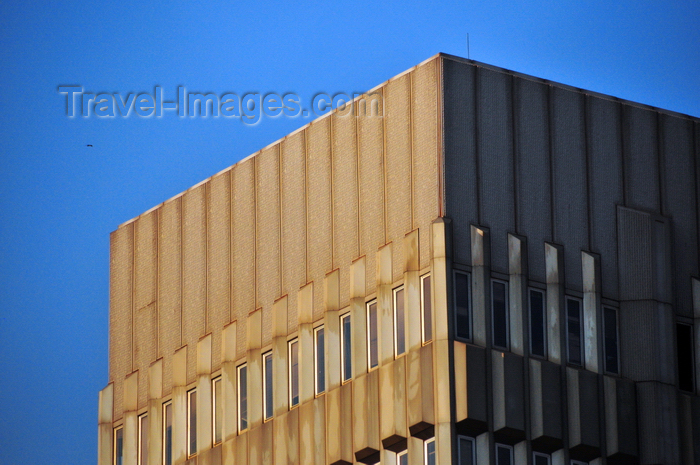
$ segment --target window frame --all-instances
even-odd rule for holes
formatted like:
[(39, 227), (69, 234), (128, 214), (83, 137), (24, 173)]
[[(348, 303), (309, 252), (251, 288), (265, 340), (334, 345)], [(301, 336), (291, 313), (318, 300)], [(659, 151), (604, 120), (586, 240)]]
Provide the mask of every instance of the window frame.
[[(339, 317), (340, 318), (341, 348), (341, 383), (344, 384), (352, 380), (352, 322), (351, 313), (347, 312)], [(346, 353), (345, 345), (346, 337), (350, 344), (350, 353)], [(350, 329), (349, 334), (346, 333), (345, 324), (346, 319), (349, 323)], [(349, 376), (346, 369), (347, 365), (346, 361), (349, 361), (350, 371)]]
[[(454, 269), (452, 278), (453, 290), (452, 292), (453, 296), (454, 322), (455, 327), (454, 336), (456, 340), (464, 342), (473, 342), (473, 323), (472, 318), (473, 314), (472, 303), (471, 273), (463, 270)], [(466, 276), (467, 302), (467, 337), (458, 334), (459, 330), (458, 314), (457, 309), (457, 287), (456, 283), (458, 274)]]
[(551, 465), (551, 456), (550, 454), (546, 454), (541, 452), (533, 451), (532, 453), (532, 457), (533, 465), (535, 465), (536, 459), (536, 457), (542, 457), (547, 459), (547, 465)]
[[(529, 348), (530, 356), (545, 360), (548, 358), (548, 345), (547, 322), (546, 290), (532, 287), (528, 287), (528, 312), (529, 334)], [(542, 295), (542, 323), (543, 345), (543, 353), (542, 355), (534, 353), (532, 344), (533, 338), (532, 304), (531, 295), (534, 292)]]
[[(173, 450), (172, 415), (173, 403), (171, 399), (162, 403), (162, 459), (161, 461), (162, 465), (173, 465)], [(168, 441), (167, 431), (168, 425), (168, 410), (170, 410), (170, 417), (171, 421), (170, 428), (170, 442), (169, 461), (167, 461), (168, 453), (167, 445)]]
[[(430, 465), (428, 459), (428, 448), (431, 443), (435, 448), (435, 437), (432, 437), (425, 440), (423, 445), (424, 455), (424, 464), (426, 465)], [(435, 449), (434, 451), (434, 464), (432, 465), (437, 465), (437, 454), (436, 456), (437, 451)]]
[[(583, 303), (581, 299), (569, 295), (565, 295), (565, 310), (566, 324), (565, 328), (566, 332), (566, 353), (567, 357), (566, 360), (567, 364), (581, 368), (585, 367), (584, 340)], [(574, 301), (578, 303), (579, 315), (578, 314), (579, 324), (579, 351), (580, 363), (573, 362), (571, 361), (570, 344), (569, 338), (570, 334), (569, 326), (570, 322), (569, 317), (569, 308), (568, 301)]]
[[(223, 394), (223, 389), (222, 376), (220, 375), (213, 378), (211, 382), (212, 390), (212, 442), (213, 448), (223, 443), (223, 405), (221, 405), (222, 409), (221, 415), (217, 415), (217, 406), (221, 403), (222, 399), (219, 398), (216, 393), (217, 387), (217, 383), (221, 389)], [(216, 432), (217, 426), (217, 420), (221, 421), (221, 434), (221, 440), (217, 442)]]
[[(248, 378), (247, 367), (247, 363), (242, 363), (236, 367), (237, 379), (236, 378), (237, 392), (236, 406), (237, 412), (237, 428), (239, 435), (249, 428), (248, 422), (248, 391), (247, 382)], [(241, 414), (243, 399), (241, 395), (241, 372), (245, 369), (245, 412), (246, 414), (244, 419)], [(245, 420), (245, 426), (242, 424)]]
[[(605, 374), (620, 375), (621, 371), (620, 362), (620, 347), (619, 312), (617, 308), (609, 305), (603, 305), (603, 316), (602, 320), (603, 334), (603, 366)], [(608, 370), (607, 356), (608, 352), (607, 347), (606, 332), (607, 334), (606, 313), (607, 310), (613, 311), (615, 318), (615, 335), (616, 351), (615, 356), (617, 367), (617, 371), (612, 371)]]
[[(137, 421), (138, 427), (137, 450), (137, 465), (147, 465), (148, 460), (149, 444), (149, 440), (150, 436), (148, 433), (148, 412), (138, 415)], [(145, 437), (146, 441), (145, 462), (143, 460), (144, 456), (143, 449), (143, 439), (144, 427), (143, 423), (146, 419), (146, 424), (145, 431), (146, 435)]]
[[(113, 428), (113, 442), (112, 465), (123, 465), (124, 459), (124, 426), (123, 424)], [(119, 462), (117, 462), (118, 457), (117, 454), (118, 446), (117, 448), (118, 440), (118, 436), (121, 432), (121, 456)]]
[[(392, 290), (393, 320), (393, 333), (394, 357), (395, 359), (406, 354), (406, 298), (404, 285), (400, 285)], [(399, 321), (397, 317), (398, 315), (398, 304), (397, 296), (400, 292), (403, 297), (403, 306), (402, 304), (403, 318), (402, 322), (403, 324), (403, 351), (399, 354), (399, 342), (398, 325)]]
[(408, 450), (406, 449), (403, 450), (396, 453), (396, 465), (401, 465), (401, 458), (405, 456), (408, 462)]
[[(299, 406), (300, 405), (299, 366), (299, 338), (296, 337), (288, 341), (287, 345), (288, 355), (288, 394), (289, 408), (290, 410)], [(294, 401), (293, 390), (294, 384), (292, 350), (296, 344), (297, 365), (296, 363), (296, 387), (297, 395), (296, 404)]]
[[(432, 284), (431, 273), (429, 272), (420, 277), (420, 300), (421, 322), (421, 342), (423, 346), (433, 341), (432, 301)], [(425, 284), (426, 280), (428, 281), (429, 294), (428, 299), (430, 300), (426, 301), (425, 292)], [(426, 339), (426, 321), (429, 321), (430, 337)], [(429, 314), (427, 320), (426, 318), (425, 305), (427, 301), (429, 304)]]
[[(379, 366), (379, 325), (378, 302), (376, 298), (366, 302), (366, 318), (367, 328), (366, 332), (367, 344), (367, 364), (368, 372), (377, 369)], [(376, 331), (375, 340), (376, 341), (375, 350), (376, 364), (372, 366), (372, 348), (371, 325), (371, 308), (374, 304), (374, 311), (376, 322), (375, 333)]]
[(572, 459), (570, 462), (570, 465), (589, 465), (589, 462), (585, 462)]
[[(325, 329), (323, 324), (322, 324), (314, 328), (313, 332), (314, 350), (314, 391), (316, 398), (326, 392), (326, 377), (325, 354)], [(322, 344), (323, 345), (322, 350), (323, 353), (319, 352), (319, 342), (318, 338), (321, 331), (323, 339)], [(322, 390), (319, 386), (320, 376), (322, 376), (323, 388)], [(319, 359), (320, 353), (323, 357), (323, 363), (319, 363)], [(319, 368), (321, 368), (322, 373), (319, 372)]]
[[(509, 324), (510, 326), (509, 297), (509, 283), (508, 281), (496, 278), (491, 278), (490, 286), (491, 302), (491, 337), (492, 347), (497, 350), (506, 351), (510, 351), (510, 331)], [(494, 296), (494, 283), (503, 284), (505, 288), (504, 298), (505, 328), (505, 336), (506, 342), (505, 346), (497, 345), (495, 341), (496, 337), (495, 313)]]
[[(262, 378), (263, 388), (263, 422), (271, 420), (274, 415), (274, 395), (272, 394), (273, 386), (271, 386), (270, 399), (270, 403), (268, 406), (268, 392), (267, 379), (269, 375), (271, 381), (274, 382), (274, 379), (272, 371), (273, 370), (272, 349), (262, 354), (261, 358), (262, 360), (262, 372), (263, 380)], [(270, 373), (268, 373), (267, 366), (267, 361), (268, 357), (270, 361)], [(268, 417), (268, 407), (271, 407), (270, 415)]]
[(461, 465), (462, 461), (460, 442), (463, 440), (470, 442), (472, 446), (471, 450), (472, 450), (471, 464), (476, 465), (476, 442), (475, 438), (469, 436), (461, 435), (457, 435), (457, 463)]
[(510, 459), (510, 465), (514, 465), (514, 450), (513, 446), (505, 444), (500, 443), (496, 443), (495, 446), (495, 453), (494, 460), (495, 458), (495, 463), (498, 463), (499, 456), (498, 451), (499, 453), (499, 448), (504, 449), (509, 451)]
[[(186, 425), (187, 435), (187, 455), (188, 459), (197, 455), (197, 393), (197, 389), (194, 388), (187, 391), (187, 421)], [(192, 451), (192, 425), (192, 396), (194, 396), (194, 447), (195, 451)]]

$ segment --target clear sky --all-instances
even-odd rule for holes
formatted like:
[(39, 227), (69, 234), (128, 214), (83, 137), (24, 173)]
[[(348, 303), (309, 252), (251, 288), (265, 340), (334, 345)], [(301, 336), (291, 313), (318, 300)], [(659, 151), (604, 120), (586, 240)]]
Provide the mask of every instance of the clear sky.
[(502, 1), (434, 2), (413, 5), (407, 2), (296, 2), (293, 6), (280, 2), (137, 2), (129, 0), (92, 2), (12, 1), (0, 2), (0, 378), (0, 461), (3, 465), (92, 464), (96, 463), (97, 394), (108, 383), (108, 315), (109, 235), (117, 226), (245, 157), (311, 120), (303, 117), (262, 118), (257, 125), (246, 125), (236, 118), (179, 118), (173, 110), (158, 117), (76, 117), (66, 117), (66, 95), (58, 93), (58, 86), (75, 85), (90, 93), (152, 93), (160, 85), (166, 100), (175, 100), (179, 85), (191, 92), (298, 94), (304, 107), (315, 93), (358, 92), (367, 90), (439, 52), (467, 56), (466, 36), (469, 32), (472, 59), (563, 83), (700, 117), (700, 3), (696, 1)]

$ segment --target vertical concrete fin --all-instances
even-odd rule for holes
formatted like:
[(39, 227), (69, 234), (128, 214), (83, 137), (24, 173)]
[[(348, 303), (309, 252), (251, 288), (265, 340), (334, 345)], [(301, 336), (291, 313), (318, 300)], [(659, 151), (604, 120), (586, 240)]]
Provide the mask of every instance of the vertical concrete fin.
[(365, 282), (366, 278), (365, 261), (365, 257), (360, 257), (352, 263), (350, 268), (351, 286), (351, 316), (352, 338), (352, 360), (353, 378), (358, 375), (367, 371), (366, 322), (365, 295)]
[(98, 403), (98, 465), (112, 465), (112, 431), (114, 387), (112, 382), (99, 392)]
[(172, 419), (173, 423), (172, 434), (172, 439), (173, 443), (172, 450), (173, 463), (183, 463), (187, 458), (187, 431), (186, 427), (187, 419), (187, 396), (186, 392), (187, 380), (187, 370), (188, 346), (185, 345), (176, 351), (173, 356), (172, 368), (173, 372), (172, 407)]
[(148, 372), (148, 393), (149, 397), (148, 406), (149, 444), (148, 463), (157, 465), (161, 463), (162, 441), (162, 405), (161, 400), (163, 393), (163, 359), (158, 359), (150, 365)]
[(525, 273), (527, 252), (525, 239), (508, 233), (509, 274), (509, 306), (510, 316), (509, 320), (510, 328), (510, 346), (511, 352), (520, 355), (524, 355), (526, 350), (527, 332), (528, 325), (527, 322), (527, 274)]
[(419, 348), (422, 343), (422, 338), (421, 334), (422, 328), (420, 276), (419, 231), (416, 229), (405, 235), (403, 241), (404, 273), (404, 285), (406, 324), (406, 346), (409, 351)]
[(339, 386), (341, 382), (340, 335), (339, 308), (340, 290), (340, 271), (337, 269), (325, 275), (324, 284), (324, 300), (325, 304), (324, 327), (325, 344), (324, 344), (326, 367), (326, 392)]
[(394, 359), (394, 330), (393, 307), (393, 295), (392, 291), (393, 273), (392, 262), (393, 256), (392, 243), (389, 243), (379, 249), (376, 256), (377, 274), (377, 295), (378, 313), (379, 317), (378, 321), (379, 345), (378, 352), (380, 355), (380, 364), (388, 362)]
[(211, 373), (212, 365), (212, 334), (208, 334), (198, 341), (197, 348), (197, 372), (198, 376), (197, 387), (197, 452), (202, 453), (212, 447), (212, 405), (211, 401), (212, 397)]
[(562, 353), (562, 340), (563, 334), (561, 328), (562, 322), (560, 321), (564, 295), (563, 287), (564, 279), (563, 273), (564, 255), (563, 251), (559, 246), (548, 243), (545, 243), (545, 260), (547, 292), (546, 300), (547, 312), (547, 329), (548, 359), (555, 363), (562, 363), (564, 355)]
[(490, 290), (490, 233), (488, 229), (471, 225), (471, 232), (472, 276), (472, 336), (474, 343), (486, 347), (490, 346), (490, 339), (488, 330), (490, 321)]
[(585, 368), (593, 372), (598, 373), (602, 372), (602, 341), (599, 341), (599, 328), (601, 320), (600, 315), (600, 261), (598, 257), (585, 251), (581, 251), (584, 296), (583, 297), (583, 321), (584, 343), (584, 354)]

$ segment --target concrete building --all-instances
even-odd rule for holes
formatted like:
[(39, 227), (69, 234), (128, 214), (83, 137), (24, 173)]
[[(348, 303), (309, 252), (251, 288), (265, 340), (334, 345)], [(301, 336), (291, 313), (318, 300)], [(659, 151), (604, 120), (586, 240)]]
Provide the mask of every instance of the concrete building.
[(328, 114), (121, 226), (111, 234), (110, 287), (110, 381), (99, 397), (99, 464), (155, 465), (284, 464), (533, 464), (700, 464), (700, 348), (700, 120), (441, 54), (373, 89), (380, 115), (361, 114), (361, 105)]

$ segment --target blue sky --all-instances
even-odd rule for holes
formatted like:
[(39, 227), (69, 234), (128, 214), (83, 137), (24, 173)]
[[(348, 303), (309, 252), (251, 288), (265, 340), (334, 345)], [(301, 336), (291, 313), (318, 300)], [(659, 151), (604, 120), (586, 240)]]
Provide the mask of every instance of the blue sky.
[(439, 52), (466, 56), (466, 34), (470, 34), (471, 58), (524, 73), (700, 117), (700, 2), (548, 1), (435, 2), (411, 5), (404, 2), (311, 2), (291, 6), (281, 2), (136, 2), (132, 1), (72, 2), (0, 2), (0, 237), (0, 461), (4, 464), (95, 464), (96, 456), (97, 393), (108, 383), (108, 307), (109, 233), (122, 223), (234, 163), (311, 120), (303, 117), (263, 118), (256, 126), (225, 118), (178, 118), (174, 111), (159, 118), (66, 117), (66, 97), (56, 91), (60, 85), (77, 85), (94, 93), (151, 93), (159, 85), (172, 101), (180, 84), (195, 93), (295, 92), (305, 101), (318, 92), (357, 92), (367, 90)]

